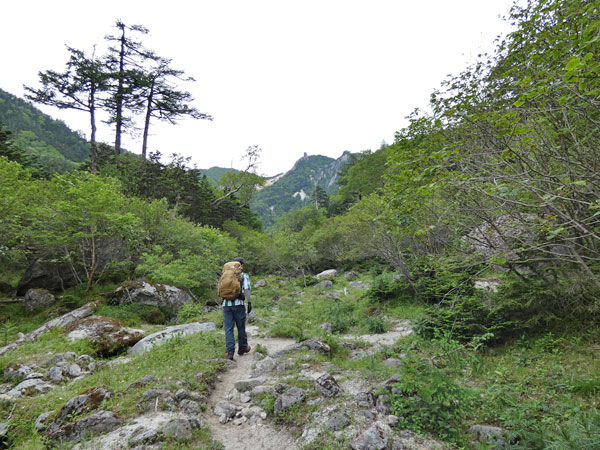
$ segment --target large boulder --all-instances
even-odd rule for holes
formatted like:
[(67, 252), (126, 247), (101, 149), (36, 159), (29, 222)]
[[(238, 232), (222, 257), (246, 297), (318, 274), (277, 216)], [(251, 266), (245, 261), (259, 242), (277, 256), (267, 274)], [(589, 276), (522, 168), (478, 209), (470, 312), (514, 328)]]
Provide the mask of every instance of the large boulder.
[(80, 339), (90, 339), (98, 354), (105, 356), (112, 356), (129, 347), (135, 344), (143, 338), (145, 334), (144, 330), (126, 327), (123, 323), (116, 319), (102, 316), (91, 316), (77, 321), (70, 324), (65, 328), (65, 332), (68, 338), (73, 341)]
[(316, 275), (316, 279), (319, 280), (325, 279), (332, 278), (336, 277), (338, 275), (338, 271), (334, 269), (330, 269), (322, 272)]
[(137, 280), (125, 284), (116, 289), (113, 294), (113, 298), (120, 304), (127, 303), (138, 303), (173, 309), (178, 309), (185, 304), (194, 300), (188, 292), (172, 286), (155, 283), (150, 283), (143, 280)]
[[(60, 291), (78, 284), (87, 279), (88, 268), (78, 263), (72, 264), (62, 261), (60, 256), (53, 254), (45, 254), (37, 258), (26, 270), (17, 286), (17, 295), (22, 296), (31, 288), (42, 288), (52, 291)], [(102, 237), (95, 240), (95, 257), (96, 273), (106, 273), (109, 266), (117, 261), (121, 263), (130, 260), (129, 250), (126, 243), (120, 239), (109, 237)], [(90, 261), (89, 249), (83, 248), (86, 257)]]
[(216, 330), (216, 324), (212, 322), (201, 323), (197, 322), (193, 322), (187, 324), (169, 327), (161, 331), (149, 335), (130, 348), (127, 353), (131, 355), (141, 354), (146, 352), (156, 345), (159, 345), (163, 343), (167, 340), (177, 336), (184, 336), (195, 333), (207, 331), (212, 331)]
[(56, 301), (55, 296), (46, 289), (37, 288), (35, 289), (29, 289), (26, 293), (23, 302), (23, 307), (28, 311), (32, 311), (36, 309), (51, 306)]

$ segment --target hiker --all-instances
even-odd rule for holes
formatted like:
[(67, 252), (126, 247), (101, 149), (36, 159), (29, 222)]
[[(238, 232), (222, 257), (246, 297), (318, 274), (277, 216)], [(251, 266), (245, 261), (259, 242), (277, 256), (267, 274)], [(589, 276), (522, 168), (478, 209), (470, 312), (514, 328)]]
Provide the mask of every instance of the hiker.
[(238, 339), (238, 354), (241, 355), (250, 352), (251, 348), (248, 344), (247, 340), (247, 336), (245, 328), (246, 324), (246, 309), (244, 303), (247, 300), (247, 310), (248, 314), (252, 311), (250, 292), (250, 282), (249, 275), (243, 271), (244, 262), (243, 258), (237, 257), (232, 261), (241, 263), (241, 291), (237, 298), (231, 300), (224, 298), (222, 303), (224, 318), (224, 325), (226, 340), (226, 355), (230, 360), (234, 360), (235, 345), (234, 326), (237, 327)]

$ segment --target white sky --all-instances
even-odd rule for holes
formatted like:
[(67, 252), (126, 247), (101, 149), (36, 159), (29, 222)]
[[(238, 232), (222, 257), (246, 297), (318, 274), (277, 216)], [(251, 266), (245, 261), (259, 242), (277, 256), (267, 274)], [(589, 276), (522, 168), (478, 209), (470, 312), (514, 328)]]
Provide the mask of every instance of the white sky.
[[(337, 158), (345, 151), (377, 150), (382, 141), (393, 142), (394, 133), (407, 124), (405, 118), (414, 108), (426, 108), (430, 94), (450, 74), (458, 74), (482, 52), (493, 50), (495, 38), (509, 29), (501, 19), (509, 10), (511, 0), (167, 0), (104, 0), (97, 2), (77, 0), (23, 0), (6, 2), (2, 6), (0, 88), (23, 98), (23, 85), (39, 86), (37, 72), (51, 69), (63, 71), (67, 58), (66, 44), (90, 53), (93, 45), (104, 46), (103, 36), (117, 32), (113, 27), (118, 18), (128, 25), (140, 24), (151, 30), (149, 35), (140, 37), (144, 45), (173, 60), (173, 65), (198, 81), (180, 86), (194, 94), (194, 107), (215, 117), (213, 122), (187, 119), (174, 126), (154, 122), (148, 151), (160, 150), (164, 156), (175, 152), (188, 156), (200, 169), (215, 166), (244, 169), (241, 158), (248, 146), (258, 144), (262, 150), (258, 173), (270, 176), (289, 170), (304, 152)], [(89, 136), (87, 114), (36, 106)], [(124, 137), (124, 146), (132, 152), (141, 152), (141, 138)], [(112, 144), (115, 138), (107, 125), (101, 124), (98, 139)]]

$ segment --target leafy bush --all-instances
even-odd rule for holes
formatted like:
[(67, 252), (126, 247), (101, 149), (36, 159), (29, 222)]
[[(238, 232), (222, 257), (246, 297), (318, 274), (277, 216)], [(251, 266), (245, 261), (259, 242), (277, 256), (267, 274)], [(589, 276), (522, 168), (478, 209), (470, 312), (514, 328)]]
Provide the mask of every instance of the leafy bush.
[(303, 328), (303, 322), (296, 320), (295, 321), (287, 319), (279, 319), (271, 326), (270, 333), (272, 336), (279, 337), (285, 337), (294, 339), (297, 341), (301, 341), (305, 338)]
[(178, 323), (186, 323), (191, 322), (197, 319), (204, 314), (204, 306), (197, 303), (187, 302), (179, 309), (177, 317)]
[(392, 413), (400, 417), (400, 427), (411, 429), (418, 432), (429, 432), (442, 439), (453, 441), (460, 440), (461, 433), (460, 422), (469, 415), (473, 407), (473, 393), (467, 388), (461, 386), (454, 378), (461, 373), (452, 366), (440, 369), (434, 366), (431, 362), (422, 360), (408, 360), (400, 367), (400, 381), (394, 385), (395, 389), (390, 397), (391, 409)]
[(385, 272), (380, 275), (376, 276), (366, 294), (374, 301), (385, 301), (401, 297), (405, 297), (407, 294), (407, 285), (393, 273)]
[(355, 309), (354, 304), (331, 300), (325, 303), (325, 308), (322, 318), (331, 324), (332, 333), (343, 333), (345, 332), (356, 323), (352, 317)]
[(593, 408), (592, 410), (579, 412), (568, 418), (568, 420), (549, 436), (545, 440), (546, 443), (545, 450), (579, 450), (583, 449), (590, 450), (600, 448), (600, 412)]

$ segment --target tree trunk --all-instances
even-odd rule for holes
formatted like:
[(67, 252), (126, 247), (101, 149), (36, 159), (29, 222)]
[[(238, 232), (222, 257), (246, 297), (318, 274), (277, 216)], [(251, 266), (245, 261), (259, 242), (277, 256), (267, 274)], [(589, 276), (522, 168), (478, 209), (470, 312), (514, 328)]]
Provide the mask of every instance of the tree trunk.
[(91, 99), (90, 104), (90, 123), (91, 127), (90, 148), (90, 169), (92, 173), (97, 173), (97, 150), (96, 135), (95, 112), (95, 101), (94, 99), (95, 91), (93, 88), (90, 94)]
[(121, 152), (121, 142), (122, 124), (123, 120), (122, 116), (123, 100), (124, 68), (125, 37), (125, 26), (122, 24), (122, 35), (120, 40), (121, 46), (119, 56), (119, 65), (118, 84), (115, 101), (116, 114), (115, 121), (115, 155), (119, 155)]
[(147, 151), (147, 142), (149, 133), (150, 117), (151, 119), (153, 97), (154, 93), (154, 82), (153, 80), (147, 100), (147, 107), (144, 125), (143, 137), (142, 150), (142, 155), (144, 159), (146, 159)]

